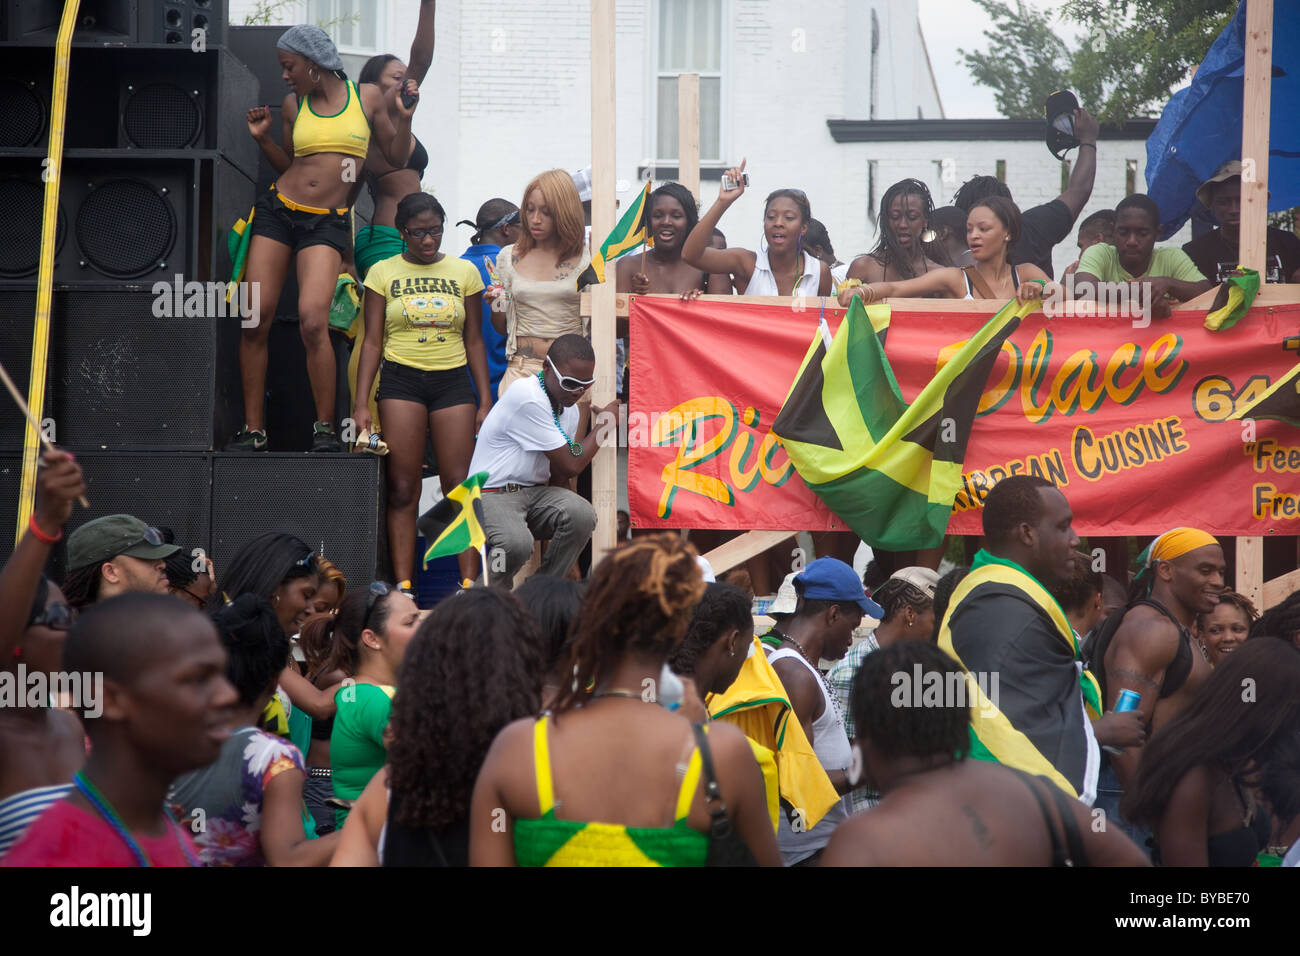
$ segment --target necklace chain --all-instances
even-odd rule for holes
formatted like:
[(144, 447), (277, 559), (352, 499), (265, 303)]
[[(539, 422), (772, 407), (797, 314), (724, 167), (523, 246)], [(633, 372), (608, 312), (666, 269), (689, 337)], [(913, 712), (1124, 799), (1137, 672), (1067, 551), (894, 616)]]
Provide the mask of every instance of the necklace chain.
[(790, 643), (818, 677), (825, 691), (827, 697), (830, 701), (839, 719), (843, 723), (844, 717), (837, 694), (833, 692), (825, 677), (817, 667), (799, 642), (783, 632), (778, 631), (783, 641)]
[[(117, 812), (98, 789), (83, 772), (79, 771), (74, 778), (74, 784), (79, 791), (125, 843), (141, 867), (149, 867), (153, 865), (137, 842), (132, 836)], [(169, 827), (175, 835), (184, 855), (190, 866), (195, 867), (199, 865), (180, 833), (180, 829), (170, 815), (164, 812)]]
[[(554, 423), (567, 443), (570, 453), (575, 457), (581, 456), (582, 452), (582, 445), (567, 434), (564, 429), (560, 421), (559, 416), (555, 411), (553, 404), (551, 408)], [(551, 397), (546, 387), (544, 377), (544, 371), (538, 371), (537, 376), (544, 393), (549, 401)]]

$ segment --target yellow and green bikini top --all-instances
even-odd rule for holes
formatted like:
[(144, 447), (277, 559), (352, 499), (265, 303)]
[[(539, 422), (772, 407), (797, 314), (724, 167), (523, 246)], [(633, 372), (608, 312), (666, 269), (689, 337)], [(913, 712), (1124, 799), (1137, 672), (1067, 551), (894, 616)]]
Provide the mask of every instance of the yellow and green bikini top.
[(663, 828), (644, 828), (605, 823), (562, 820), (556, 817), (547, 734), (548, 715), (543, 715), (534, 726), (534, 759), (541, 819), (515, 819), (513, 835), (517, 865), (524, 867), (549, 866), (705, 866), (710, 836), (687, 826), (687, 819), (701, 775), (701, 756), (698, 748), (693, 749), (678, 795), (674, 825)]
[(364, 159), (367, 154), (371, 131), (357, 88), (352, 81), (347, 80), (347, 100), (343, 109), (335, 114), (324, 116), (317, 114), (312, 107), (310, 95), (302, 97), (292, 132), (294, 156), (305, 156), (320, 153), (338, 153)]

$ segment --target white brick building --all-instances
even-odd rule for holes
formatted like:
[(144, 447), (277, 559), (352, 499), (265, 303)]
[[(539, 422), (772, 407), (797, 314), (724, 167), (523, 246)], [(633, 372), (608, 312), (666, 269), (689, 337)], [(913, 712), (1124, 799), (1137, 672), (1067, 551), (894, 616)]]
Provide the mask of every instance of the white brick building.
[[(928, 182), (938, 206), (947, 203), (961, 182), (975, 174), (994, 174), (999, 160), (1005, 161), (1005, 179), (1022, 207), (1046, 201), (1062, 192), (1061, 165), (1047, 153), (1037, 124), (1013, 121), (941, 121), (944, 115), (917, 17), (917, 0), (617, 0), (617, 177), (630, 198), (641, 178), (653, 172), (656, 181), (676, 177), (676, 72), (701, 73), (702, 203), (712, 203), (721, 169), (747, 157), (753, 191), (731, 209), (721, 225), (732, 244), (754, 247), (760, 239), (762, 198), (774, 187), (804, 188), (844, 261), (875, 245), (878, 198), (888, 185), (908, 175)], [(472, 218), (479, 204), (497, 194), (517, 202), (528, 179), (545, 168), (579, 169), (590, 164), (590, 17), (588, 0), (439, 0), (435, 55), (414, 129), (431, 154), (424, 184), (437, 193), (454, 219)], [(279, 12), (284, 23), (362, 16), (331, 27), (354, 77), (366, 56), (387, 51), (406, 59), (419, 10), (415, 0), (306, 0)], [(1125, 139), (1103, 138), (1094, 195), (1085, 212), (1112, 206), (1130, 190), (1144, 190), (1146, 127), (1133, 123)], [(256, 6), (256, 0), (231, 0), (231, 24), (239, 24)], [(1075, 257), (1074, 243), (1062, 243), (1055, 253), (1057, 272)], [(460, 226), (451, 245), (468, 243), (469, 229)]]

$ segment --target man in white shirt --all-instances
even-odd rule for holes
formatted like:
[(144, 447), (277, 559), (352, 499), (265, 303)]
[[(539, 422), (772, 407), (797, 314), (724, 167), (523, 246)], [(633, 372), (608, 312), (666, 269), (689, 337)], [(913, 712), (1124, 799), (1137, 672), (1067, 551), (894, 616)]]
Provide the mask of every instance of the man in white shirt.
[[(584, 337), (570, 333), (553, 340), (541, 373), (520, 381), (502, 394), (481, 426), (469, 473), (488, 472), (483, 492), (483, 519), (489, 558), (489, 581), (509, 582), (531, 555), (535, 540), (551, 540), (537, 573), (565, 576), (590, 538), (597, 517), (590, 503), (568, 489), (567, 482), (587, 468), (600, 447), (595, 435), (589, 435), (575, 405), (593, 383), (595, 358), (591, 345)], [(599, 414), (617, 411), (617, 401), (594, 411)]]

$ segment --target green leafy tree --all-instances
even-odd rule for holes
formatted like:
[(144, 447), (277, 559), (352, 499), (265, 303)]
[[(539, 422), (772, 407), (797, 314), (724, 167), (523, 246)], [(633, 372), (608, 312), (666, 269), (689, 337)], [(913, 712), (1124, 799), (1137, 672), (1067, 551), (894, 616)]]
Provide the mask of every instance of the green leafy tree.
[(1014, 8), (999, 0), (973, 0), (995, 23), (984, 35), (991, 42), (988, 52), (959, 51), (976, 82), (993, 90), (999, 111), (1008, 118), (1042, 118), (1044, 102), (1053, 91), (1072, 88), (1084, 103), (1095, 102), (1100, 89), (1099, 79), (1086, 75), (1076, 76), (1074, 68), (1075, 53), (1059, 35), (1050, 16), (1019, 0)]
[[(1104, 122), (1117, 124), (1136, 117), (1158, 114), (1174, 89), (1186, 84), (1216, 38), (1238, 8), (1236, 0), (1069, 0), (1058, 12), (1049, 14), (1018, 0), (1014, 9), (1001, 0), (974, 0), (990, 17), (995, 25), (983, 35), (991, 42), (988, 51), (960, 51), (976, 82), (993, 90), (999, 110), (1007, 117), (1041, 118), (1044, 99), (1056, 89), (1072, 89), (1091, 112)], [(1073, 48), (1060, 35), (1081, 33), (1084, 39)]]

